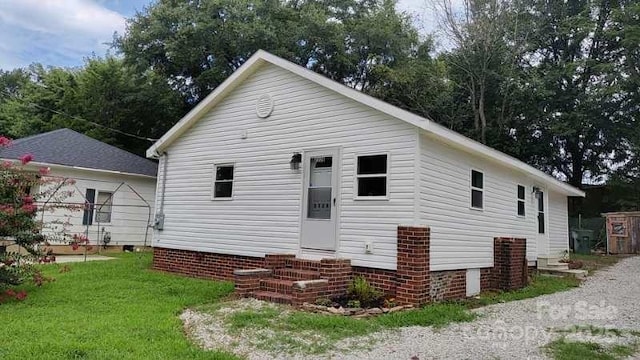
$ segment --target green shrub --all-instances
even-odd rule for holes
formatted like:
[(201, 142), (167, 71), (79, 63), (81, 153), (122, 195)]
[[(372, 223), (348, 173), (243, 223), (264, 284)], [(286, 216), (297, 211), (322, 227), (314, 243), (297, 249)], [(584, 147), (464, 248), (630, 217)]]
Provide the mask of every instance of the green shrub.
[(359, 300), (349, 300), (347, 303), (347, 307), (350, 308), (360, 308), (361, 306), (361, 304)]
[(357, 300), (364, 307), (379, 306), (382, 301), (383, 295), (380, 291), (375, 288), (362, 276), (357, 276), (349, 286), (347, 290), (347, 297), (351, 300)]
[(325, 306), (331, 306), (333, 303), (334, 302), (330, 299), (325, 297), (320, 297), (322, 298), (317, 298), (315, 302), (316, 305)]

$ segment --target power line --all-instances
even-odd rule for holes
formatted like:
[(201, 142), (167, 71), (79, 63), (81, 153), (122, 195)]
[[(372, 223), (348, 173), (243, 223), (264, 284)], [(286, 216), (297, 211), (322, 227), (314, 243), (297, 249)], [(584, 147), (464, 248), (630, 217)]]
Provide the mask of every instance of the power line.
[(96, 122), (92, 121), (76, 116), (68, 114), (64, 112), (46, 107), (35, 103), (29, 102), (10, 93), (0, 88), (0, 91), (6, 95), (15, 99), (23, 102), (22, 106), (30, 106), (38, 108), (47, 111), (75, 120), (85, 122), (104, 129), (110, 131), (126, 136), (138, 139), (152, 142), (156, 142), (158, 139), (141, 136), (133, 134), (127, 133), (123, 131), (106, 126)]

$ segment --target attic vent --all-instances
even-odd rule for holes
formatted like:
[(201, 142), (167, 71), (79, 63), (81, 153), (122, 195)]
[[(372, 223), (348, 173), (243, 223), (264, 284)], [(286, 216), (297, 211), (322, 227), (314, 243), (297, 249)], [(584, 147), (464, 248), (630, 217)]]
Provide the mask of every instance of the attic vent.
[(273, 110), (273, 106), (274, 106), (272, 97), (267, 94), (263, 94), (265, 95), (260, 96), (257, 101), (256, 108), (257, 116), (261, 118), (266, 118), (270, 116)]

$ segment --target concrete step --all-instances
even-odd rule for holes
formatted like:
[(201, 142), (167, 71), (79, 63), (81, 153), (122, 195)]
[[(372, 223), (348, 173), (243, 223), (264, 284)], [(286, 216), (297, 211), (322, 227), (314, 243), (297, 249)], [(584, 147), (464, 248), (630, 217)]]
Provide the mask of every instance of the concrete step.
[(578, 279), (584, 279), (588, 275), (588, 271), (586, 270), (574, 269), (560, 269), (542, 268), (538, 268), (538, 271), (543, 274), (548, 274), (560, 276), (564, 276), (571, 275), (577, 278)]
[(294, 258), (292, 259), (286, 259), (285, 263), (285, 267), (294, 269), (303, 270), (319, 271), (321, 267), (321, 261), (317, 260), (313, 260), (301, 259)]
[(259, 285), (260, 283), (260, 291), (273, 292), (281, 294), (291, 295), (294, 281), (290, 280), (286, 280), (278, 279), (270, 278), (272, 279), (261, 279)]
[(541, 269), (546, 269), (565, 270), (569, 270), (568, 263), (548, 263), (544, 266), (538, 268)]
[(293, 304), (293, 296), (286, 294), (282, 294), (275, 292), (269, 291), (265, 291), (259, 290), (261, 291), (255, 291), (251, 293), (251, 296), (259, 300), (267, 301), (282, 304)]
[(274, 270), (274, 274), (273, 276), (275, 279), (296, 281), (301, 280), (312, 280), (320, 278), (320, 272), (313, 270), (307, 270), (288, 268), (280, 268)]

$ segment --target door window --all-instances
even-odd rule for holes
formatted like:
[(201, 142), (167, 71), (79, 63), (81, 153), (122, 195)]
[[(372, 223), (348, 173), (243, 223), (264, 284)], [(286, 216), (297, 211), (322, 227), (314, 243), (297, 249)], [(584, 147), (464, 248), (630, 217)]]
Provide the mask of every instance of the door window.
[(540, 234), (544, 234), (545, 232), (545, 215), (544, 198), (544, 194), (543, 192), (539, 192), (538, 194), (537, 192), (538, 202), (538, 233)]
[(331, 202), (332, 198), (332, 170), (333, 160), (331, 156), (310, 157), (308, 193), (308, 204), (307, 217), (311, 219), (331, 219), (332, 206)]

